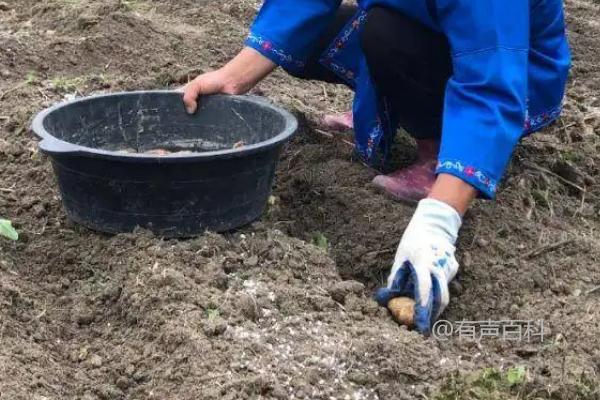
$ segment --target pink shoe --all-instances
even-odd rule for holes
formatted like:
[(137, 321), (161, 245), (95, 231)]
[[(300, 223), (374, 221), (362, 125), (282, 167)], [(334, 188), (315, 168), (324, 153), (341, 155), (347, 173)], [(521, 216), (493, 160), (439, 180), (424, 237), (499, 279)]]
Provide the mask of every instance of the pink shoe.
[(373, 181), (374, 185), (382, 189), (398, 201), (411, 202), (417, 202), (427, 197), (436, 179), (435, 171), (437, 164), (437, 158), (439, 150), (439, 142), (434, 140), (418, 140), (418, 157), (416, 162), (412, 165), (394, 172), (388, 175), (380, 175), (375, 177)]
[(350, 111), (344, 113), (324, 116), (320, 122), (320, 127), (323, 129), (315, 129), (316, 132), (329, 139), (332, 139), (354, 148), (354, 140), (353, 135), (348, 131), (353, 129), (353, 113)]
[(322, 128), (337, 131), (342, 131), (351, 130), (354, 128), (353, 123), (353, 113), (350, 111), (339, 114), (327, 115), (322, 118), (321, 122)]

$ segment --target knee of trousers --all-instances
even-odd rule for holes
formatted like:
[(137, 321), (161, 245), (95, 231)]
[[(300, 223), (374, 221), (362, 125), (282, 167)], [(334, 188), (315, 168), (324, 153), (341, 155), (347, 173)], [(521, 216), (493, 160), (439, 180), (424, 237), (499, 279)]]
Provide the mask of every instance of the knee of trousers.
[(385, 76), (392, 67), (397, 73), (407, 67), (411, 58), (409, 45), (405, 50), (403, 42), (408, 38), (403, 38), (395, 37), (396, 29), (390, 29), (390, 25), (398, 22), (398, 14), (385, 8), (379, 7), (375, 7), (369, 10), (366, 22), (361, 33), (360, 42), (362, 51), (365, 56), (371, 72), (376, 76)]
[(370, 68), (379, 69), (394, 68), (396, 72), (401, 71), (411, 70), (423, 63), (436, 66), (444, 70), (450, 68), (450, 49), (444, 35), (435, 32), (424, 25), (398, 11), (382, 7), (373, 7), (368, 12), (367, 19), (361, 33), (361, 46)]

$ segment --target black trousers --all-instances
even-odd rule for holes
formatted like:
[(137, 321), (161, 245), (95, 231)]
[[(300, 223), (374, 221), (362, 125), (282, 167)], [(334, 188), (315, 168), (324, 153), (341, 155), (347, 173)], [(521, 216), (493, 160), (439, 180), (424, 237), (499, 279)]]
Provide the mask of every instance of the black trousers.
[[(446, 36), (434, 31), (396, 11), (387, 8), (375, 7), (368, 12), (361, 39), (361, 45), (378, 94), (387, 98), (393, 110), (399, 117), (400, 125), (410, 134), (417, 139), (438, 139), (441, 135), (444, 95), (447, 82), (452, 73), (452, 65), (450, 48)], [(309, 59), (305, 70), (294, 74), (297, 78), (343, 84), (343, 80), (319, 63), (319, 59), (357, 10), (354, 6), (343, 5), (339, 10), (334, 21), (322, 36), (316, 49)]]

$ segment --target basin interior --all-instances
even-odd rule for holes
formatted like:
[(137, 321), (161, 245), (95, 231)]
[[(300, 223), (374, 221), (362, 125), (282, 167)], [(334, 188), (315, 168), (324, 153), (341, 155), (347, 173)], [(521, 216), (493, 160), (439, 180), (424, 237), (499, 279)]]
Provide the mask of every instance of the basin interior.
[(49, 134), (61, 140), (89, 148), (130, 153), (142, 153), (158, 149), (173, 152), (185, 151), (200, 152), (223, 150), (255, 144), (266, 141), (283, 132), (286, 127), (286, 117), (273, 108), (248, 98), (232, 96), (207, 96), (201, 99), (199, 111), (192, 116), (185, 113), (181, 94), (173, 92), (150, 92), (122, 94), (94, 97), (66, 105), (51, 112), (44, 120), (44, 127)]

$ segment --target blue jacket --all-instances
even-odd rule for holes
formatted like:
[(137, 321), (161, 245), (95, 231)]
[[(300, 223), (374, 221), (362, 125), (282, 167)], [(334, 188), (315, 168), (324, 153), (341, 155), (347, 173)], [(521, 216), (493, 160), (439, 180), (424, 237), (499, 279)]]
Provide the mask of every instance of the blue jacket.
[[(453, 75), (447, 84), (444, 109), (442, 139), (437, 172), (452, 174), (474, 186), (486, 197), (493, 198), (515, 147), (520, 138), (549, 124), (559, 116), (570, 63), (570, 54), (565, 32), (563, 4), (558, 0), (359, 0), (359, 11), (323, 55), (321, 62), (347, 81), (356, 92), (353, 108), (357, 151), (366, 162), (374, 166), (387, 160), (391, 140), (397, 128), (396, 116), (391, 112), (386, 99), (376, 96), (359, 38), (369, 6), (382, 5), (395, 9), (446, 35), (451, 46), (453, 62)], [(266, 0), (253, 25), (246, 44), (289, 71), (302, 69), (317, 40), (331, 22), (341, 0)]]

